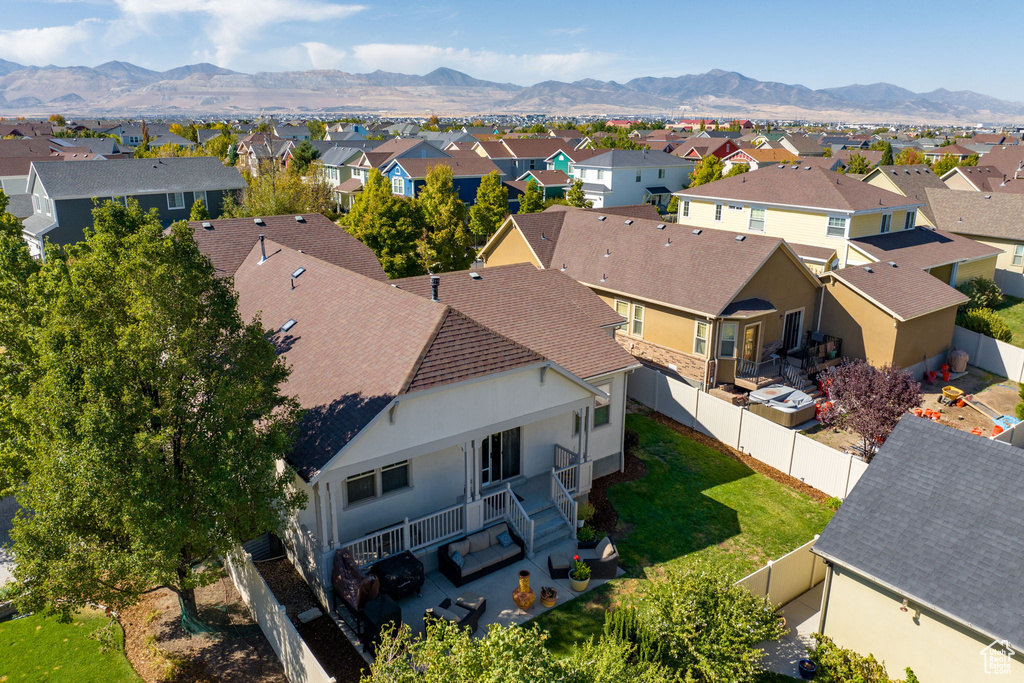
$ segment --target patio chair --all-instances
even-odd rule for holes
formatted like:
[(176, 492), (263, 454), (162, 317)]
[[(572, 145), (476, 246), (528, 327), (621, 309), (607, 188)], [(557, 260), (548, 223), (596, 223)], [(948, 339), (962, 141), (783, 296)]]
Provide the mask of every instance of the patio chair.
[(614, 578), (617, 572), (619, 555), (617, 549), (609, 537), (605, 537), (592, 548), (579, 546), (577, 552), (581, 561), (591, 568), (591, 579), (607, 579)]
[(486, 599), (471, 592), (466, 591), (455, 600), (454, 605), (451, 599), (446, 598), (436, 607), (428, 608), (424, 614), (424, 620), (437, 619), (444, 619), (461, 627), (469, 628), (471, 634), (476, 632), (480, 618), (486, 610)]

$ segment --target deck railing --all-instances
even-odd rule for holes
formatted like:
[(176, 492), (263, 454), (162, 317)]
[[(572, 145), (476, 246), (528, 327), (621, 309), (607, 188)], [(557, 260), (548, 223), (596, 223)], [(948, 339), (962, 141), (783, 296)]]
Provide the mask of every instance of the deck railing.
[(766, 361), (758, 362), (745, 359), (737, 359), (736, 377), (743, 379), (769, 379), (779, 376), (779, 358), (774, 358)]
[[(551, 474), (551, 499), (557, 511), (569, 527), (573, 538), (575, 538), (577, 513), (577, 503), (572, 497), (566, 486), (564, 486), (558, 470), (552, 467)], [(577, 469), (573, 466), (569, 468), (574, 471)]]
[(510, 483), (505, 490), (507, 507), (506, 518), (526, 544), (526, 551), (529, 556), (533, 556), (534, 538), (534, 521), (527, 513), (512, 491)]
[(404, 551), (407, 547), (405, 543), (406, 536), (407, 520), (394, 526), (372, 533), (343, 545), (342, 547), (349, 550), (355, 562), (360, 566), (370, 565), (390, 555)]
[(485, 525), (497, 520), (504, 518), (508, 507), (508, 502), (506, 493), (506, 489), (501, 489), (482, 497), (483, 511), (483, 522)]
[(409, 543), (408, 549), (415, 550), (432, 545), (446, 539), (463, 533), (465, 526), (465, 517), (464, 506), (456, 505), (431, 514), (408, 523)]
[(555, 465), (556, 468), (561, 469), (577, 463), (578, 457), (575, 452), (563, 446), (558, 444), (554, 445)]
[(553, 476), (559, 480), (562, 485), (570, 494), (574, 494), (578, 492), (578, 488), (579, 468), (574, 464), (559, 468), (553, 468)]

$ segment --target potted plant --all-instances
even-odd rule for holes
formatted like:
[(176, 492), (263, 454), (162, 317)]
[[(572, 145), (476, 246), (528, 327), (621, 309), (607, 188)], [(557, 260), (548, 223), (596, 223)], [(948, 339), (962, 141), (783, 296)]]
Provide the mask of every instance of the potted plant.
[(579, 555), (574, 555), (571, 569), (569, 573), (570, 584), (573, 591), (578, 592), (582, 592), (586, 590), (589, 584), (591, 573), (591, 569), (587, 564), (580, 560)]
[(813, 680), (815, 677), (817, 668), (815, 663), (808, 659), (801, 659), (798, 663), (798, 669), (801, 679), (806, 680)]
[(0, 588), (0, 619), (4, 619), (16, 613), (17, 610), (13, 602), (13, 599), (16, 593), (18, 585), (12, 581)]
[(547, 608), (553, 607), (557, 599), (557, 590), (555, 587), (547, 586), (543, 586), (540, 595), (541, 605)]
[(586, 501), (578, 502), (577, 511), (577, 527), (582, 528), (593, 517), (596, 512), (596, 510), (593, 505)]
[(590, 544), (595, 542), (596, 537), (596, 533), (593, 527), (585, 525), (577, 531), (577, 540), (581, 547), (586, 547), (585, 544)]

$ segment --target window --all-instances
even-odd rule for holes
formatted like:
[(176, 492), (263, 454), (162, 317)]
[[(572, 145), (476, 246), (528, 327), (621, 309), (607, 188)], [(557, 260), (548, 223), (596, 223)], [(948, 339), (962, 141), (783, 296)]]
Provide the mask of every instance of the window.
[(690, 213), (690, 201), (685, 199), (682, 203), (682, 217), (689, 217)]
[(534, 159), (530, 159), (529, 164), (529, 170), (535, 170), (536, 166), (536, 160)]
[(723, 204), (715, 204), (715, 215), (714, 220), (717, 222), (721, 222), (722, 218), (722, 212)]
[(737, 323), (723, 323), (721, 328), (720, 353), (718, 354), (722, 357), (730, 358), (735, 356), (737, 329)]
[(904, 229), (913, 229), (916, 225), (916, 210), (908, 210), (906, 213)]
[(407, 487), (409, 483), (408, 461), (403, 461), (389, 466), (381, 468), (381, 489), (383, 495), (395, 490)]
[(603, 180), (604, 178), (604, 170), (599, 169), (596, 176), (598, 181), (599, 180)]
[(730, 210), (737, 211), (742, 211), (744, 206), (740, 205), (735, 205), (731, 204), (727, 206)]
[(193, 191), (193, 201), (200, 200), (202, 201), (204, 206), (209, 210), (209, 204), (206, 191)]
[(642, 172), (638, 169), (635, 176), (635, 182), (639, 183), (642, 179)]
[(752, 231), (760, 232), (764, 232), (765, 220), (765, 208), (751, 208), (748, 228)]
[(1019, 266), (1024, 264), (1024, 245), (1015, 245), (1014, 250), (1012, 262), (1013, 266)]
[(880, 229), (880, 233), (888, 233), (891, 229), (892, 214), (882, 214), (881, 219)]
[(404, 179), (400, 177), (392, 177), (392, 191), (394, 194), (405, 195), (404, 183)]
[(609, 395), (609, 398), (596, 397), (594, 410), (593, 425), (596, 428), (610, 423), (610, 412), (611, 408), (610, 404), (611, 384), (606, 384), (598, 385), (597, 388)]
[(658, 179), (664, 179), (666, 176), (666, 169), (662, 168), (658, 169), (658, 173), (657, 175)]
[(827, 236), (836, 237), (845, 237), (847, 221), (846, 217), (842, 217), (830, 216), (828, 219)]
[(645, 307), (638, 304), (633, 304), (632, 331), (632, 335), (643, 337), (644, 317)]
[(628, 321), (629, 317), (629, 303), (625, 301), (615, 300), (615, 305), (614, 305), (616, 313), (624, 318)]
[(167, 193), (167, 201), (169, 209), (185, 209), (184, 193), (183, 192)]
[(32, 200), (33, 208), (34, 212), (38, 213), (42, 211), (41, 206), (40, 199), (38, 195), (32, 194)]
[(695, 330), (694, 353), (702, 356), (706, 355), (707, 345), (707, 337), (708, 323), (697, 321)]
[(376, 482), (375, 471), (370, 471), (346, 478), (347, 499), (349, 504), (372, 498), (376, 496)]

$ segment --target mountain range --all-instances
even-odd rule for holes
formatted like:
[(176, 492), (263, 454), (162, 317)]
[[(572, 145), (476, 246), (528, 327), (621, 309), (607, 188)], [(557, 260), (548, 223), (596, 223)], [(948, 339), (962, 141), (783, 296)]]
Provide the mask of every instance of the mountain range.
[(262, 110), (278, 113), (353, 112), (386, 112), (391, 115), (522, 113), (581, 115), (596, 114), (695, 116), (930, 122), (1008, 122), (1024, 120), (1024, 103), (1007, 101), (969, 91), (936, 90), (922, 94), (888, 83), (813, 89), (798, 85), (752, 79), (741, 74), (715, 69), (703, 74), (635, 78), (624, 83), (586, 79), (572, 82), (546, 81), (527, 86), (481, 80), (450, 68), (439, 68), (423, 76), (380, 71), (357, 75), (335, 70), (241, 73), (206, 63), (183, 66), (160, 72), (116, 60), (93, 67), (27, 66), (0, 59), (0, 115), (38, 115), (57, 111), (72, 116), (133, 115), (251, 115)]

